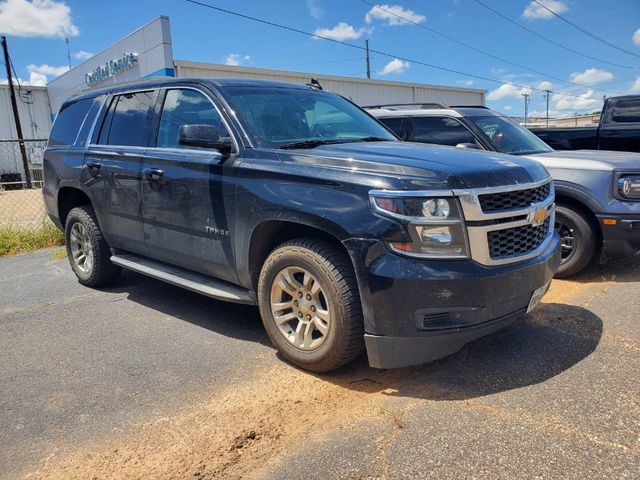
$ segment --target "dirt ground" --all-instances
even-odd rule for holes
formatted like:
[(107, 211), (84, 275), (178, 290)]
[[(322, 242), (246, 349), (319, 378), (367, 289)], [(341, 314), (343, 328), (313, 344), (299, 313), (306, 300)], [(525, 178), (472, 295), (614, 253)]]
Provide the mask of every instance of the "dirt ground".
[(24, 227), (28, 228), (41, 226), (47, 217), (45, 210), (41, 189), (34, 189), (30, 190), (24, 189), (22, 190), (0, 191), (0, 227), (8, 226), (15, 227)]
[[(599, 271), (583, 281), (554, 281), (543, 303), (525, 323), (441, 362), (422, 367), (384, 371), (369, 369), (361, 360), (331, 375), (314, 375), (296, 369), (279, 360), (254, 362), (248, 380), (216, 388), (201, 385), (206, 394), (185, 403), (168, 415), (161, 408), (126, 426), (65, 449), (59, 446), (66, 433), (48, 447), (49, 456), (23, 478), (73, 479), (298, 478), (596, 478), (631, 478), (640, 471), (640, 402), (638, 361), (640, 357), (636, 299), (630, 298), (631, 311), (600, 320), (589, 310), (629, 297), (628, 291), (614, 291), (622, 286), (638, 285), (638, 263), (629, 271), (624, 268), (604, 274)], [(529, 368), (536, 370), (547, 355), (554, 355), (547, 373), (525, 372), (517, 360), (515, 377), (506, 376), (507, 364), (486, 370), (476, 370), (476, 363), (514, 362), (517, 352), (534, 357)], [(441, 444), (447, 450), (444, 465), (413, 451), (416, 436), (428, 434), (427, 439), (439, 435), (433, 428), (447, 429), (459, 423), (448, 435), (428, 448), (435, 458)], [(620, 323), (635, 311), (632, 332)], [(491, 380), (481, 387), (472, 385), (488, 375)], [(463, 467), (464, 457), (474, 462), (472, 467)], [(458, 374), (463, 388), (450, 380)], [(529, 350), (525, 342), (534, 343), (536, 354)], [(479, 439), (487, 433), (493, 445)], [(592, 396), (602, 387), (607, 395)], [(521, 333), (522, 328), (529, 329), (532, 338)], [(596, 414), (591, 411), (595, 403), (601, 403)], [(401, 460), (395, 459), (398, 448), (402, 449)], [(460, 454), (460, 464), (450, 460)], [(546, 336), (541, 340), (535, 338), (541, 331)], [(494, 453), (496, 445), (507, 450)], [(339, 468), (348, 456), (350, 464)], [(509, 342), (516, 334), (516, 347)], [(612, 382), (606, 389), (600, 381)], [(537, 350), (552, 349), (543, 355)], [(566, 404), (554, 405), (560, 399)]]

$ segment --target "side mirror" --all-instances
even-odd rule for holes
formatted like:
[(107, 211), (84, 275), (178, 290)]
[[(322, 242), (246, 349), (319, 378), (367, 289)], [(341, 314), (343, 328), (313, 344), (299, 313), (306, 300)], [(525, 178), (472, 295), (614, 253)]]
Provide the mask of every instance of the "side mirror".
[(218, 149), (221, 153), (228, 153), (231, 149), (231, 144), (226, 138), (221, 138), (218, 131), (214, 126), (207, 124), (190, 124), (188, 125), (181, 125), (179, 129), (178, 140), (179, 145), (201, 148)]
[(460, 143), (456, 145), (456, 148), (475, 149), (479, 150), (481, 149), (480, 145), (479, 145), (475, 143)]

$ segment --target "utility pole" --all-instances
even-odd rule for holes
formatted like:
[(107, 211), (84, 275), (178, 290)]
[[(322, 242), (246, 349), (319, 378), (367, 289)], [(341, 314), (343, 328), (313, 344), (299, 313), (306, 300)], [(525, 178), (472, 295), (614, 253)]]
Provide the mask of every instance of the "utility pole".
[(524, 97), (524, 124), (525, 128), (528, 122), (528, 107), (530, 98), (530, 94), (526, 93), (522, 93), (524, 94), (520, 94)]
[(545, 89), (546, 107), (546, 127), (550, 126), (549, 125), (549, 105), (550, 95), (551, 91), (547, 89), (546, 91)]
[(32, 188), (31, 177), (29, 169), (27, 153), (25, 148), (22, 130), (19, 115), (16, 97), (12, 78), (11, 65), (7, 44), (6, 37), (2, 36), (1, 40), (4, 56), (4, 60), (6, 68), (8, 85), (9, 85), (12, 107), (18, 141), (23, 163), (23, 167), (25, 172), (25, 178), (28, 189)]
[(67, 37), (65, 37), (65, 42), (67, 47), (68, 65), (71, 70), (71, 56), (70, 49), (69, 38)]
[(369, 44), (368, 40), (365, 40), (366, 56), (366, 73), (367, 79), (371, 79), (370, 66)]

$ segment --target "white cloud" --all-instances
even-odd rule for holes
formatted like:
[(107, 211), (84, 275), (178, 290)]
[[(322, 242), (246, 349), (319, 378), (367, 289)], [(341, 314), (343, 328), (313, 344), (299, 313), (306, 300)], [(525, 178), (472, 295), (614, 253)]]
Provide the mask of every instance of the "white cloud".
[[(552, 13), (537, 3), (532, 1), (525, 9), (522, 14), (523, 18), (534, 19), (549, 19), (553, 17)], [(562, 13), (568, 11), (568, 6), (565, 1), (557, 0), (539, 0), (539, 2), (555, 13)]]
[(396, 58), (387, 63), (383, 69), (377, 73), (381, 75), (385, 75), (393, 73), (398, 74), (402, 73), (410, 67), (410, 63), (405, 61), (400, 60)]
[[(46, 76), (35, 73), (31, 73), (29, 81), (21, 78), (16, 79), (14, 76), (12, 79), (15, 86), (21, 85), (22, 86), (46, 86), (47, 81)], [(2, 78), (0, 81), (0, 85), (4, 85), (8, 84), (7, 78)]]
[(560, 94), (554, 94), (551, 99), (554, 103), (554, 109), (562, 111), (575, 111), (587, 109), (596, 109), (602, 107), (603, 100), (591, 89), (581, 95), (578, 95), (577, 97)]
[(640, 27), (634, 34), (632, 38), (634, 44), (640, 46)]
[(507, 83), (502, 85), (496, 89), (490, 92), (487, 96), (487, 100), (500, 100), (506, 98), (517, 98), (524, 94), (531, 94), (532, 92), (531, 87), (520, 87), (516, 86), (511, 83)]
[(307, 0), (307, 6), (310, 14), (315, 20), (320, 20), (324, 17), (325, 13), (319, 1), (320, 0)]
[(94, 55), (92, 52), (84, 51), (85, 50), (80, 50), (72, 54), (73, 58), (74, 58), (78, 60), (86, 60), (90, 58)]
[(609, 81), (613, 79), (614, 75), (607, 71), (596, 68), (590, 68), (582, 72), (575, 72), (570, 75), (570, 80), (574, 82), (586, 85), (595, 85)]
[(457, 83), (461, 85), (469, 87), (477, 83), (477, 81), (476, 80), (468, 79), (466, 80), (458, 80)]
[(27, 66), (27, 70), (31, 73), (36, 73), (46, 75), (51, 75), (56, 77), (61, 75), (69, 70), (69, 66), (61, 66), (57, 67), (44, 64), (40, 65), (30, 64)]
[(51, 0), (7, 0), (0, 4), (0, 32), (12, 35), (26, 37), (61, 37), (76, 36), (80, 33), (78, 29), (73, 23), (71, 17), (71, 9), (64, 2)]
[(352, 26), (344, 22), (340, 22), (334, 28), (317, 28), (314, 33), (317, 36), (341, 41), (346, 40), (352, 40), (361, 37), (364, 33), (368, 33), (370, 30), (364, 28), (356, 29)]
[(503, 109), (507, 111), (508, 111), (512, 110), (512, 106), (508, 105), (506, 106), (504, 106)]
[(251, 59), (251, 55), (242, 55), (234, 53), (230, 54), (229, 54), (225, 61), (225, 65), (236, 66), (238, 66), (242, 64), (242, 63)]
[(425, 21), (426, 17), (411, 10), (398, 5), (392, 5), (382, 4), (380, 5), (376, 5), (367, 12), (365, 16), (365, 22), (370, 24), (375, 20), (380, 20), (390, 26), (404, 25), (411, 22), (418, 23)]
[(640, 76), (638, 76), (635, 80), (632, 85), (629, 93), (635, 94), (634, 93), (640, 94)]
[(551, 82), (547, 81), (543, 81), (539, 83), (537, 87), (540, 90), (550, 90), (553, 88), (553, 84)]

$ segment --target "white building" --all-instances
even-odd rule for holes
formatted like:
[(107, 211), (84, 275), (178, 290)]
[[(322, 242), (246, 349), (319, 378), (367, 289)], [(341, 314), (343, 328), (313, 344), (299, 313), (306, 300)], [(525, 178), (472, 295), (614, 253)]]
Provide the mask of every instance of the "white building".
[(173, 59), (172, 43), (168, 17), (161, 16), (72, 69), (49, 83), (48, 88), (52, 111), (57, 111), (65, 99), (93, 88), (103, 87), (110, 84), (151, 76), (206, 77), (243, 77), (276, 80), (295, 83), (307, 83), (312, 78), (318, 79), (323, 88), (351, 98), (356, 104), (365, 105), (390, 103), (437, 102), (448, 104), (465, 104), (484, 105), (486, 90), (378, 80), (328, 75), (285, 71), (203, 63)]
[[(212, 64), (180, 60), (174, 60), (173, 55), (169, 18), (161, 16), (76, 66), (50, 82), (46, 87), (22, 87), (19, 97), (19, 107), (22, 127), (25, 138), (47, 138), (51, 125), (51, 119), (66, 99), (92, 89), (127, 81), (156, 76), (183, 77), (243, 77), (276, 80), (295, 83), (308, 83), (311, 78), (317, 79), (325, 89), (338, 93), (363, 106), (368, 105), (394, 103), (437, 102), (451, 105), (458, 104), (485, 105), (486, 90), (414, 83), (410, 83), (319, 74)], [(7, 86), (1, 86), (0, 94), (0, 140), (16, 138)]]

